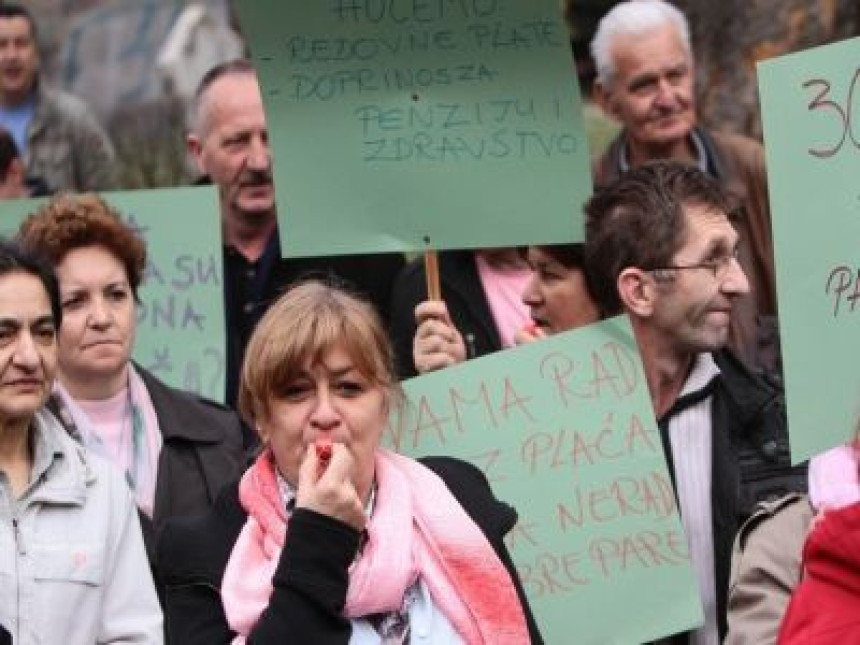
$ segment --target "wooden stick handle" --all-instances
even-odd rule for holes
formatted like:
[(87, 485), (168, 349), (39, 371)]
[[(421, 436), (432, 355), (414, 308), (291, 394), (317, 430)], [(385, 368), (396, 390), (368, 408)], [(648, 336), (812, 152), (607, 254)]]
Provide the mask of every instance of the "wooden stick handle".
[(439, 276), (438, 261), (437, 251), (429, 250), (424, 252), (424, 258), (428, 300), (441, 300), (441, 288)]

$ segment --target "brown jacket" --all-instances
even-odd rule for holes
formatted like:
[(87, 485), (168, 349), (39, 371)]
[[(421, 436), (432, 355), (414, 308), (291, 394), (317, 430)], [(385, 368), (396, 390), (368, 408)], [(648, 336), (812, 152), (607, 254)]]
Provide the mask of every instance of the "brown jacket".
[(806, 495), (792, 494), (773, 502), (761, 504), (756, 512), (743, 526), (737, 536), (732, 556), (732, 573), (730, 583), (728, 605), (728, 633), (723, 645), (766, 645), (776, 643), (781, 623), (793, 590), (800, 580), (803, 547), (814, 515)]
[[(705, 149), (709, 174), (718, 179), (728, 194), (739, 215), (736, 225), (741, 241), (741, 253), (740, 262), (749, 281), (751, 290), (750, 297), (742, 298), (734, 305), (730, 344), (748, 364), (769, 374), (780, 375), (779, 343), (776, 324), (777, 311), (773, 245), (771, 233), (771, 220), (768, 201), (764, 151), (759, 142), (736, 134), (712, 132), (697, 127), (696, 132)], [(594, 184), (598, 187), (615, 180), (621, 173), (621, 154), (627, 141), (623, 131), (610, 145), (604, 153), (593, 161)]]

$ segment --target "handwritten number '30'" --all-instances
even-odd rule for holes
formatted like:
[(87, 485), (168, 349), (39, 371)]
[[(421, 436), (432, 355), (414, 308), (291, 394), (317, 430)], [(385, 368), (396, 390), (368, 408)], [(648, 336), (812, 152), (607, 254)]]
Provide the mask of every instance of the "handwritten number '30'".
[(807, 107), (809, 111), (823, 109), (832, 111), (841, 125), (841, 136), (836, 144), (829, 148), (808, 149), (810, 154), (819, 158), (828, 158), (836, 154), (842, 147), (848, 136), (856, 147), (860, 148), (860, 144), (854, 134), (852, 119), (854, 94), (860, 75), (860, 68), (858, 68), (853, 75), (848, 91), (847, 110), (829, 98), (829, 94), (831, 90), (831, 85), (829, 81), (822, 79), (811, 79), (803, 84), (803, 88), (820, 88), (819, 92)]

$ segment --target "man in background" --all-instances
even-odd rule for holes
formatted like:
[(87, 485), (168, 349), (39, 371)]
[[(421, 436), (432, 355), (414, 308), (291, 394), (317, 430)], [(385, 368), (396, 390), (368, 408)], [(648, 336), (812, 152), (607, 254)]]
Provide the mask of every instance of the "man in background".
[(27, 9), (19, 5), (3, 3), (0, 7), (0, 124), (10, 132), (27, 169), (27, 174), (44, 182), (50, 190), (103, 190), (113, 188), (115, 184), (114, 152), (108, 136), (82, 101), (71, 95), (48, 87), (40, 76), (40, 65), (35, 21)]
[(780, 390), (753, 373), (726, 348), (736, 307), (749, 291), (749, 282), (738, 259), (739, 235), (731, 223), (729, 201), (717, 181), (694, 166), (675, 162), (652, 162), (629, 171), (597, 192), (586, 206), (585, 265), (594, 299), (606, 315), (628, 314), (636, 338), (682, 520), (690, 545), (691, 562), (698, 582), (706, 621), (703, 627), (677, 640), (698, 645), (717, 645), (726, 634), (726, 605), (733, 539), (740, 525), (752, 513), (755, 503), (805, 489), (805, 467), (791, 468), (783, 398)]
[(629, 0), (618, 4), (602, 18), (590, 46), (597, 70), (595, 98), (606, 113), (621, 123), (622, 131), (594, 163), (595, 183), (599, 186), (610, 182), (629, 170), (654, 159), (669, 159), (693, 165), (717, 180), (730, 198), (729, 208), (738, 214), (736, 225), (740, 236), (739, 260), (750, 285), (750, 293), (736, 300), (729, 342), (749, 364), (758, 370), (776, 378), (781, 377), (773, 255), (763, 147), (759, 143), (743, 136), (714, 132), (698, 126), (694, 90), (694, 64), (687, 21), (678, 9), (664, 0)]
[(255, 326), (271, 302), (293, 283), (304, 278), (321, 278), (342, 283), (368, 298), (386, 320), (393, 284), (404, 262), (401, 254), (360, 255), (307, 258), (282, 258), (281, 254), (267, 125), (256, 74), (249, 61), (240, 59), (217, 66), (208, 72), (201, 81), (192, 106), (190, 130), (187, 139), (188, 151), (198, 170), (218, 187), (224, 248), (224, 289), (227, 332), (227, 403), (234, 404), (237, 392), (239, 372), (245, 347)]

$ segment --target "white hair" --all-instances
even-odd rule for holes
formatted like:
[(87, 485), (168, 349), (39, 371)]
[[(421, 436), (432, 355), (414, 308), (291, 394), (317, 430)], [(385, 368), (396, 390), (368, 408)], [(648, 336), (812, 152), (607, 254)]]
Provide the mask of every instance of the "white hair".
[(597, 71), (597, 80), (605, 87), (609, 87), (613, 81), (616, 70), (612, 52), (613, 45), (617, 37), (633, 37), (667, 25), (674, 26), (687, 53), (691, 55), (689, 28), (687, 21), (683, 13), (673, 5), (663, 0), (627, 0), (616, 5), (600, 21), (590, 47)]

